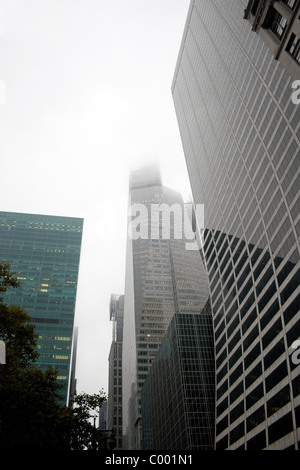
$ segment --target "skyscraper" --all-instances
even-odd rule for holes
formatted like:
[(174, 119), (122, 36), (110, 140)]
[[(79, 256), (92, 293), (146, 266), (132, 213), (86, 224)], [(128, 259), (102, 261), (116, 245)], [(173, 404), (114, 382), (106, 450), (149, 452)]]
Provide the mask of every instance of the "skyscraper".
[(38, 351), (40, 355), (36, 363), (44, 370), (50, 366), (58, 369), (58, 379), (65, 387), (60, 391), (62, 398), (62, 402), (66, 404), (68, 396), (68, 389), (75, 309), (79, 264), (83, 223), (83, 219), (76, 218), (17, 213), (0, 212), (0, 260), (9, 262), (12, 270), (20, 280), (20, 287), (8, 290), (3, 301), (9, 305), (19, 305), (30, 315), (35, 326), (38, 337)]
[(122, 361), (123, 327), (124, 305), (124, 295), (120, 295), (112, 294), (110, 301), (110, 319), (113, 323), (113, 329), (112, 342), (109, 357), (108, 404), (107, 419), (107, 429), (112, 432), (116, 442), (115, 449), (122, 449), (122, 437), (123, 433), (122, 420)]
[[(142, 387), (172, 318), (175, 313), (187, 314), (200, 313), (208, 299), (208, 289), (206, 276), (203, 267), (200, 263), (200, 251), (186, 251), (187, 239), (183, 230), (184, 204), (180, 194), (162, 185), (159, 170), (154, 167), (146, 168), (131, 173), (130, 181), (129, 204), (133, 222), (138, 220), (138, 232), (129, 232), (127, 248), (124, 318), (123, 355), (123, 422), (124, 444), (126, 449), (140, 449), (142, 445), (142, 412), (141, 395)], [(161, 212), (158, 218), (154, 216), (153, 209), (164, 208), (169, 216), (167, 227), (165, 225), (166, 219)], [(137, 212), (139, 216), (134, 218)]]
[(200, 313), (179, 313), (175, 312), (142, 388), (142, 416), (143, 448), (149, 450), (213, 450), (215, 434), (215, 385), (214, 350), (210, 299)]
[[(213, 314), (216, 355), (217, 418), (216, 429), (216, 449), (298, 449), (300, 422), (300, 370), (297, 361), (292, 360), (293, 345), (299, 336), (300, 319), (299, 256), (299, 187), (300, 109), (292, 98), (295, 69), (300, 76), (300, 66), (290, 44), (298, 45), (295, 35), (299, 37), (299, 1), (268, 2), (239, 0), (192, 0), (190, 7), (172, 86), (172, 92), (195, 203), (205, 204), (204, 252), (208, 271)], [(264, 23), (254, 31), (244, 17), (252, 21)], [(281, 19), (284, 11), (289, 13), (289, 23)], [(258, 18), (262, 13), (268, 21)]]

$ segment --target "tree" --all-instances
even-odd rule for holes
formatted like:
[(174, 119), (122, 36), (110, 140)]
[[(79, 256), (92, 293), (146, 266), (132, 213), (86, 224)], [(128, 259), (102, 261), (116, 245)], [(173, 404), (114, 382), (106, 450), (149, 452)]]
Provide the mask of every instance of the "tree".
[(0, 386), (0, 446), (5, 449), (34, 450), (68, 450), (71, 421), (67, 408), (61, 406), (58, 401), (58, 384), (55, 371), (49, 369), (45, 372), (35, 366), (28, 365), (24, 368), (15, 368), (6, 373), (4, 379), (2, 374)]
[[(57, 371), (50, 367), (44, 371), (34, 363), (39, 355), (37, 349), (37, 336), (30, 317), (21, 307), (5, 305), (0, 297), (0, 339), (6, 343), (6, 364), (0, 364), (0, 449), (37, 450), (99, 450), (108, 448), (108, 440), (106, 435), (90, 423), (91, 414), (99, 410), (106, 398), (103, 390), (99, 394), (89, 395), (84, 393), (76, 396), (72, 401), (73, 407), (62, 406), (59, 402), (59, 391), (61, 386), (57, 380)], [(18, 287), (18, 281), (10, 271), (10, 266), (6, 263), (0, 263), (0, 292), (6, 292), (9, 287)]]
[[(43, 371), (34, 364), (39, 355), (37, 349), (37, 336), (30, 317), (21, 307), (4, 305), (2, 297), (0, 303), (0, 339), (4, 341), (6, 346), (6, 364), (0, 366), (0, 445), (2, 449), (14, 448), (23, 449), (66, 448), (67, 426), (70, 422), (64, 409), (58, 403), (58, 394), (60, 386), (57, 380), (57, 373), (53, 368)], [(0, 292), (6, 292), (9, 287), (19, 287), (18, 279), (10, 272), (10, 266), (6, 263), (0, 263)]]
[(31, 318), (21, 307), (13, 306), (8, 307), (0, 301), (0, 338), (6, 343), (6, 356), (8, 367), (11, 368), (13, 364), (21, 366), (35, 361), (39, 355), (37, 351), (37, 336), (35, 332), (35, 326), (31, 323)]
[[(10, 264), (6, 262), (2, 262), (1, 264), (0, 262), (0, 292), (6, 292), (9, 287), (13, 287), (14, 288), (19, 287), (20, 283), (15, 274), (16, 273), (11, 273), (10, 268)], [(2, 299), (4, 298), (0, 297), (0, 301), (4, 300)]]
[(71, 402), (73, 421), (73, 427), (71, 435), (71, 450), (98, 450), (108, 449), (111, 441), (109, 436), (89, 421), (94, 418), (94, 413), (99, 413), (102, 405), (107, 398), (103, 390), (102, 390), (97, 394), (90, 395), (85, 393), (72, 397)]

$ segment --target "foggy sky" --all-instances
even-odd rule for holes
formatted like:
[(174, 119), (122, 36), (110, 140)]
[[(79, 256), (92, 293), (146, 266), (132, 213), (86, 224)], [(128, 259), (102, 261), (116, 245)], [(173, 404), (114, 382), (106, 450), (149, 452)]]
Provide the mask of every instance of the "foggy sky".
[(7, 211), (78, 217), (84, 217), (84, 224), (75, 323), (79, 328), (77, 367), (78, 392), (95, 393), (102, 388), (107, 391), (108, 356), (112, 335), (112, 326), (109, 320), (109, 302), (111, 293), (124, 294), (126, 226), (129, 168), (154, 160), (161, 165), (163, 183), (185, 194), (191, 193), (171, 93), (171, 85), (190, 0), (32, 0), (0, 0), (0, 86), (5, 95), (0, 101), (0, 152), (1, 210)]

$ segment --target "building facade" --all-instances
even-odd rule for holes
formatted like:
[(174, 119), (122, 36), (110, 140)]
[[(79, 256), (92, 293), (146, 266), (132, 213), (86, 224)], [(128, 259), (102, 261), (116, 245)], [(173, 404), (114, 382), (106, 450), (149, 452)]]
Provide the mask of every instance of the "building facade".
[[(299, 1), (262, 2), (239, 0), (192, 0), (190, 7), (172, 85), (172, 92), (195, 203), (205, 204), (204, 254), (208, 272), (213, 314), (216, 357), (216, 449), (298, 449), (300, 426), (300, 365), (292, 357), (293, 347), (300, 331), (299, 244), (300, 223), (299, 214), (299, 186), (300, 108), (292, 99), (294, 76), (300, 77), (300, 69), (293, 51), (287, 49), (293, 40), (296, 48), (299, 44), (292, 34), (299, 32)], [(271, 7), (268, 21), (254, 32), (246, 18), (252, 21)], [(273, 11), (289, 13), (289, 26)], [(271, 46), (270, 37), (278, 44), (276, 50)], [(287, 53), (290, 59), (287, 65)]]
[(4, 297), (4, 302), (9, 305), (17, 305), (22, 307), (31, 317), (38, 336), (38, 347), (39, 357), (35, 363), (42, 369), (46, 369), (50, 366), (58, 370), (58, 379), (64, 386), (60, 392), (63, 403), (67, 404), (74, 321), (76, 297), (83, 223), (84, 219), (31, 214), (0, 212), (0, 260), (8, 262), (20, 281), (20, 287), (7, 291)]
[(112, 294), (110, 302), (110, 319), (113, 323), (113, 330), (112, 341), (109, 358), (108, 399), (107, 422), (107, 429), (111, 432), (115, 439), (115, 449), (119, 450), (123, 447), (122, 438), (123, 434), (122, 417), (122, 364), (123, 338), (123, 328), (124, 306), (124, 295), (120, 295)]
[(264, 0), (249, 0), (245, 12), (244, 18), (249, 20), (252, 26), (252, 30), (258, 33), (269, 48), (273, 54), (275, 59), (279, 61), (283, 67), (295, 80), (299, 80), (300, 56), (300, 23), (299, 19), (300, 13), (300, 4), (299, 0), (285, 0), (272, 2)]
[[(186, 241), (183, 231), (184, 204), (180, 194), (162, 185), (160, 174), (156, 168), (151, 167), (132, 172), (130, 181), (129, 204), (131, 214), (129, 221), (138, 220), (138, 237), (129, 231), (127, 249), (124, 318), (123, 357), (123, 422), (124, 444), (126, 449), (139, 449), (143, 448), (142, 437), (142, 429), (143, 425), (141, 392), (146, 378), (155, 358), (174, 313), (200, 313), (208, 298), (208, 288), (207, 279), (200, 258), (199, 251), (186, 251)], [(154, 217), (152, 211), (153, 207), (173, 208), (175, 212), (169, 214), (169, 231), (165, 231), (163, 214), (158, 218)], [(139, 212), (139, 217), (135, 218), (134, 208)]]
[(142, 388), (142, 412), (143, 448), (147, 450), (214, 450), (215, 396), (214, 349), (210, 300), (200, 314), (175, 313)]

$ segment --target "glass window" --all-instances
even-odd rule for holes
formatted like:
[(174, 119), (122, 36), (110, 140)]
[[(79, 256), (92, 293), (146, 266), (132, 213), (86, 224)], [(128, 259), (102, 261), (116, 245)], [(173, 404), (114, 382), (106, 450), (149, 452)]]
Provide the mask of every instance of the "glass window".
[(258, 434), (251, 439), (247, 442), (247, 450), (256, 450), (263, 449), (266, 445), (266, 438), (265, 431), (262, 431), (262, 432)]
[(280, 419), (270, 426), (268, 430), (269, 438), (269, 444), (271, 444), (282, 437), (289, 433), (293, 430), (293, 424), (292, 417), (291, 413), (288, 413), (288, 414)]
[(259, 408), (252, 414), (247, 418), (247, 432), (249, 432), (257, 426), (262, 422), (264, 421), (265, 417), (265, 415), (264, 406), (262, 406)]
[(287, 386), (285, 387), (281, 390), (273, 397), (267, 402), (267, 409), (268, 417), (271, 416), (279, 410), (290, 401), (290, 392), (289, 385), (285, 385)]
[(284, 33), (287, 25), (287, 19), (280, 14), (275, 8), (271, 6), (268, 11), (264, 25), (264, 26), (269, 28), (277, 37), (277, 38), (282, 39)]
[(292, 33), (286, 49), (286, 50), (300, 65), (300, 39), (293, 33)]
[(263, 388), (263, 384), (259, 384), (254, 390), (247, 395), (246, 400), (246, 404), (248, 410), (264, 396)]
[(283, 3), (287, 5), (290, 9), (294, 9), (295, 3), (296, 5), (296, 0), (281, 0)]

